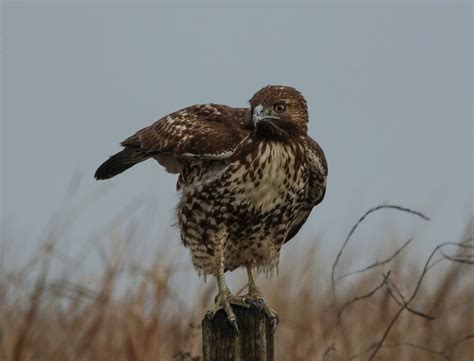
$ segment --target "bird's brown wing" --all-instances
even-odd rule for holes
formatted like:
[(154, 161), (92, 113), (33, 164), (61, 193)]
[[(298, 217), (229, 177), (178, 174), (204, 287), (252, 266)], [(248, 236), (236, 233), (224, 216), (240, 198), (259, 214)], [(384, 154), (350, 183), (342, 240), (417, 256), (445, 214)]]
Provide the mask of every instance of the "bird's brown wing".
[(307, 205), (311, 208), (321, 203), (324, 198), (326, 190), (326, 180), (328, 171), (328, 167), (325, 155), (319, 144), (307, 135), (304, 140), (309, 167), (309, 189), (307, 201)]
[(249, 114), (249, 110), (244, 108), (232, 108), (227, 106), (215, 104), (203, 104), (189, 107), (173, 113), (159, 120), (150, 126), (139, 131), (121, 143), (125, 147), (137, 147), (151, 154), (167, 154), (179, 159), (191, 160), (195, 159), (202, 160), (225, 159), (231, 156), (235, 148), (248, 133), (246, 129), (246, 124)]
[(313, 207), (321, 203), (324, 198), (326, 191), (326, 180), (328, 169), (326, 158), (324, 152), (317, 142), (307, 135), (304, 140), (307, 158), (309, 166), (308, 192), (306, 204), (297, 216), (296, 222), (292, 225), (284, 243), (285, 243), (292, 239), (299, 231), (308, 218), (311, 212)]
[(227, 159), (232, 155), (237, 146), (248, 133), (247, 125), (251, 111), (247, 108), (232, 108), (227, 106), (215, 104), (203, 104), (188, 107), (168, 115), (134, 134), (121, 143), (125, 149), (111, 157), (98, 168), (95, 175), (96, 179), (108, 179), (124, 171), (134, 165), (149, 158), (154, 158), (171, 173), (179, 173), (185, 163), (196, 161), (217, 160)]

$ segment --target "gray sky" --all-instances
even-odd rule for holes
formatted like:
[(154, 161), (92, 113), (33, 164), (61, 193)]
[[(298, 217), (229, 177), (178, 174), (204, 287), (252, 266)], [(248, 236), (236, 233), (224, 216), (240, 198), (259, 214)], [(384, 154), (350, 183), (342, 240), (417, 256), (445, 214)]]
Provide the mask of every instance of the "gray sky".
[[(106, 183), (98, 183), (92, 178), (96, 167), (110, 155), (119, 150), (118, 142), (169, 112), (196, 103), (214, 102), (243, 107), (254, 92), (268, 84), (285, 84), (295, 86), (306, 96), (310, 109), (310, 133), (326, 151), (329, 164), (328, 191), (324, 202), (305, 225), (299, 240), (288, 247), (299, 247), (315, 234), (324, 233), (320, 250), (334, 250), (357, 217), (367, 209), (384, 201), (409, 206), (425, 212), (434, 219), (418, 235), (422, 242), (457, 240), (472, 212), (472, 3), (393, 3), (384, 5), (372, 3), (273, 4), (219, 5), (215, 3), (188, 5), (85, 3), (65, 4), (51, 3), (4, 3), (2, 15), (2, 217), (3, 241), (21, 255), (28, 253), (54, 212), (64, 212), (72, 175), (81, 175), (76, 200), (90, 194), (102, 194), (75, 220), (69, 247), (84, 245), (84, 236), (98, 230), (136, 197), (146, 198), (147, 212), (153, 224), (150, 238), (177, 244), (177, 230), (171, 227), (177, 195), (174, 191), (175, 178), (149, 161)], [(376, 249), (390, 248), (381, 225), (407, 238), (421, 222), (388, 212), (379, 216), (360, 234), (359, 244)]]

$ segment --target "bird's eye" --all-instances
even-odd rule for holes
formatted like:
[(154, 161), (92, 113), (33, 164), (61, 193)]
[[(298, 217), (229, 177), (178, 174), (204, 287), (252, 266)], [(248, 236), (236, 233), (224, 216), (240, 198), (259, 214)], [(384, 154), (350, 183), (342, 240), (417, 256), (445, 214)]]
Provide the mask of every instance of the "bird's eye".
[(273, 108), (274, 108), (275, 112), (279, 113), (283, 113), (286, 109), (286, 105), (282, 103), (277, 103), (279, 104), (275, 104)]

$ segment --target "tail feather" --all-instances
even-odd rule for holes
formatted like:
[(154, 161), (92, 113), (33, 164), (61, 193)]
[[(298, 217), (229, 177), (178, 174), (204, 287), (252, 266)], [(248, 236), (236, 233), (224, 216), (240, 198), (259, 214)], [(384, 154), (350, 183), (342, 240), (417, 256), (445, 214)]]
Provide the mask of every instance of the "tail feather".
[(98, 180), (108, 179), (113, 177), (123, 172), (131, 167), (136, 164), (148, 159), (151, 156), (142, 150), (138, 148), (130, 147), (126, 147), (121, 151), (112, 156), (99, 167), (95, 173), (95, 178)]

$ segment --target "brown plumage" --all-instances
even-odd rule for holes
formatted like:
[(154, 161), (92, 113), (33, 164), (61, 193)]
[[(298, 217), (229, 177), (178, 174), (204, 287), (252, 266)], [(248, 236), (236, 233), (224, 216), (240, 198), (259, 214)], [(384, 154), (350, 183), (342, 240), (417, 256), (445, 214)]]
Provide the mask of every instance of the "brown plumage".
[[(327, 165), (323, 151), (317, 143), (307, 135), (308, 111), (305, 99), (295, 88), (284, 86), (267, 86), (257, 92), (250, 101), (250, 108), (235, 108), (214, 104), (194, 105), (166, 116), (150, 126), (139, 131), (122, 142), (123, 150), (112, 157), (99, 167), (95, 175), (96, 179), (108, 179), (149, 158), (154, 158), (170, 172), (179, 174), (177, 187), (181, 192), (181, 200), (177, 208), (177, 216), (183, 244), (190, 249), (193, 263), (200, 274), (214, 274), (218, 278), (219, 292), (216, 306), (210, 314), (223, 306), (234, 325), (236, 321), (229, 303), (238, 302), (225, 285), (224, 272), (246, 266), (249, 276), (249, 299), (262, 298), (256, 283), (256, 270), (271, 271), (277, 266), (282, 245), (296, 235), (308, 217), (313, 207), (321, 202), (324, 197), (326, 187)], [(273, 310), (265, 309), (273, 315)]]

